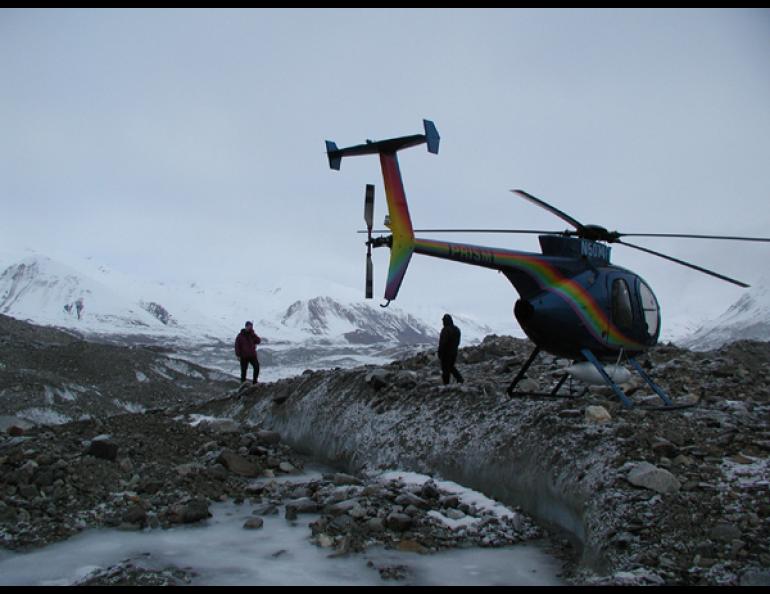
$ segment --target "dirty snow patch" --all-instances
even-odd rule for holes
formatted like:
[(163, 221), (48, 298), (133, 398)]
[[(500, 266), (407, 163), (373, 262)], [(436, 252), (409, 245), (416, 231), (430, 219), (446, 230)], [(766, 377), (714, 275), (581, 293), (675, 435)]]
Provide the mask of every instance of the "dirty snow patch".
[[(187, 416), (188, 424), (192, 427), (198, 427), (202, 423), (208, 423), (215, 424), (219, 422), (226, 421), (232, 421), (232, 419), (225, 417), (216, 417), (208, 415), (198, 414), (191, 414)], [(185, 418), (184, 416), (180, 416), (175, 418), (175, 420), (183, 421)]]
[(751, 463), (741, 463), (728, 459), (724, 460), (722, 464), (722, 471), (727, 480), (731, 482), (736, 482), (742, 488), (757, 488), (770, 486), (770, 458), (762, 458), (746, 457)]
[(153, 372), (165, 379), (173, 381), (173, 380), (174, 379), (158, 366), (154, 366), (151, 368)]
[(165, 362), (166, 367), (180, 374), (193, 378), (202, 380), (207, 379), (202, 374), (191, 368), (186, 362), (176, 359), (170, 359)]
[[(400, 480), (409, 485), (417, 485), (421, 486), (431, 479), (439, 489), (459, 497), (462, 502), (482, 512), (486, 512), (501, 518), (515, 519), (518, 514), (506, 506), (478, 492), (451, 481), (443, 480), (437, 480), (429, 476), (417, 473), (397, 471), (388, 471), (378, 477), (380, 481), (385, 482), (393, 480)], [(477, 522), (479, 518), (469, 516), (458, 520), (453, 520), (436, 511), (429, 514), (444, 522), (451, 528), (465, 526)]]
[(75, 385), (66, 385), (60, 388), (58, 388), (46, 385), (44, 386), (45, 396), (44, 396), (46, 404), (54, 404), (57, 400), (62, 401), (73, 402), (77, 400), (77, 396), (76, 392), (83, 392), (87, 390), (81, 386)]
[(113, 399), (113, 403), (117, 406), (125, 410), (130, 413), (144, 413), (147, 409), (142, 405), (138, 403), (125, 401), (117, 399)]
[(34, 423), (42, 425), (58, 425), (70, 422), (73, 419), (68, 416), (51, 409), (34, 407), (22, 410), (17, 412), (16, 416)]

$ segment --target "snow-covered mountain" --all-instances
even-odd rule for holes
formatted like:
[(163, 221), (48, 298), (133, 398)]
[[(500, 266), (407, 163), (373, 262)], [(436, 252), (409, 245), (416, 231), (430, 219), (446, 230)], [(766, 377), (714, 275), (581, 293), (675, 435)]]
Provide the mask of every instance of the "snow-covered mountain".
[(320, 296), (305, 300), (294, 301), (285, 311), (280, 321), (280, 327), (297, 330), (301, 333), (319, 337), (342, 337), (348, 342), (354, 344), (367, 344), (388, 342), (409, 343), (420, 343), (432, 341), (437, 337), (436, 329), (406, 312), (377, 311), (365, 303), (354, 303), (344, 304), (328, 296)]
[(695, 350), (709, 350), (718, 348), (724, 344), (743, 339), (770, 341), (770, 278), (765, 278), (746, 292), (722, 314), (716, 318), (703, 323), (695, 332), (678, 342), (681, 346)]
[(151, 314), (152, 308), (141, 306), (142, 301), (136, 301), (115, 287), (111, 287), (69, 266), (45, 257), (30, 256), (8, 266), (0, 274), (0, 313), (41, 324), (76, 328), (83, 331), (96, 333), (103, 331), (136, 333), (160, 331), (167, 326), (155, 315)]
[[(383, 357), (393, 356), (393, 348), (436, 343), (443, 311), (428, 309), (416, 313), (406, 311), (394, 305), (386, 309), (362, 300), (359, 291), (321, 279), (306, 277), (285, 277), (274, 287), (267, 288), (248, 281), (175, 284), (153, 282), (127, 276), (92, 262), (63, 263), (41, 255), (27, 255), (21, 258), (0, 258), (0, 313), (22, 320), (73, 330), (83, 335), (120, 342), (149, 342), (180, 345), (189, 352), (202, 345), (216, 344), (221, 353), (218, 359), (231, 367), (231, 342), (246, 320), (251, 320), (262, 338), (268, 366), (274, 358), (269, 355), (270, 350), (282, 353), (293, 350), (292, 362), (314, 368), (314, 360), (328, 359), (326, 366), (370, 361), (381, 351)], [(457, 314), (456, 319), (463, 332), (463, 344), (470, 344), (493, 332), (492, 328), (470, 317)], [(202, 350), (196, 360), (205, 363)], [(328, 360), (331, 350), (336, 355)]]

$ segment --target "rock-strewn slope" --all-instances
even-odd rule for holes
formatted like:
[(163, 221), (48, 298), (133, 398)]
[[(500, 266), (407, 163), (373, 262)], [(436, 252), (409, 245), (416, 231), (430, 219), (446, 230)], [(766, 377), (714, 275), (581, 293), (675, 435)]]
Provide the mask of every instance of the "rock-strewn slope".
[[(56, 329), (32, 325), (0, 314), (0, 415), (18, 417), (33, 423), (52, 424), (92, 417), (100, 417), (207, 400), (237, 384), (231, 377), (170, 356), (161, 348), (128, 347), (93, 343)], [(0, 430), (6, 424), (0, 421)]]
[(163, 527), (207, 519), (209, 502), (229, 499), (243, 501), (249, 494), (250, 479), (300, 468), (303, 462), (274, 433), (245, 428), (229, 420), (203, 421), (192, 427), (192, 420), (177, 412), (154, 411), (141, 414), (127, 414), (48, 427), (36, 427), (15, 436), (0, 433), (0, 545), (12, 549), (36, 547), (68, 537), (90, 526), (122, 526), (128, 528)]
[[(178, 411), (155, 411), (32, 429), (14, 437), (0, 435), (0, 546), (20, 550), (46, 545), (93, 527), (115, 527), (123, 530), (160, 529), (207, 520), (212, 502), (229, 501), (253, 508), (243, 530), (261, 530), (264, 517), (281, 513), (291, 523), (301, 515), (315, 514), (307, 538), (336, 555), (363, 551), (374, 544), (424, 554), (443, 549), (473, 546), (500, 547), (542, 537), (544, 532), (523, 513), (464, 500), (462, 495), (433, 481), (406, 482), (396, 477), (357, 477), (337, 472), (302, 482), (277, 482), (273, 477), (294, 475), (304, 463), (275, 433), (245, 426), (228, 419), (212, 419)], [(142, 555), (96, 570), (74, 585), (180, 585), (197, 582), (195, 568), (158, 566), (154, 559)], [(384, 564), (373, 567), (385, 581), (409, 578), (409, 566)]]
[[(160, 527), (207, 518), (209, 502), (227, 498), (299, 509), (298, 499), (324, 514), (314, 533), (319, 545), (349, 551), (376, 540), (381, 525), (383, 542), (430, 549), (448, 542), (467, 542), (445, 527), (435, 532), (435, 513), (448, 517), (477, 512), (448, 504), (450, 496), (423, 484), (416, 488), (371, 485), (367, 475), (386, 469), (412, 470), (456, 481), (516, 507), (571, 534), (581, 555), (569, 574), (576, 583), (752, 584), (769, 582), (770, 552), (770, 344), (742, 341), (714, 352), (696, 353), (664, 345), (652, 351), (647, 362), (652, 376), (686, 408), (664, 412), (649, 409), (657, 400), (639, 380), (623, 388), (642, 406), (626, 411), (602, 388), (572, 399), (508, 398), (504, 390), (531, 347), (523, 340), (490, 336), (479, 346), (461, 350), (460, 365), (467, 383), (441, 387), (436, 359), (427, 353), (386, 366), (310, 373), (234, 393), (196, 368), (195, 389), (187, 387), (191, 370), (161, 381), (143, 382), (163, 355), (142, 349), (107, 350), (52, 331), (22, 325), (0, 338), (1, 413), (19, 412), (6, 406), (39, 386), (42, 396), (63, 407), (86, 401), (74, 387), (54, 383), (61, 378), (113, 400), (138, 402), (145, 412), (111, 416), (121, 408), (95, 406), (90, 419), (55, 426), (21, 427), (6, 418), (0, 428), (0, 539), (6, 548), (25, 548), (64, 538), (88, 526)], [(253, 478), (297, 468), (302, 463), (283, 443), (332, 464), (365, 481), (339, 499), (333, 478), (305, 487), (305, 495), (279, 488), (253, 489)], [(544, 355), (529, 373), (529, 390), (547, 390), (567, 363)], [(492, 522), (479, 538), (505, 544), (528, 536), (530, 522), (523, 516), (518, 525)], [(95, 580), (116, 583), (174, 579), (119, 567)], [(191, 425), (195, 413), (237, 420)], [(195, 394), (185, 402), (210, 399), (189, 409), (180, 407), (186, 394)], [(101, 374), (109, 369), (134, 377), (129, 381)], [(136, 392), (149, 400), (131, 400)]]
[[(626, 411), (602, 388), (576, 399), (508, 398), (503, 391), (530, 348), (516, 339), (489, 337), (481, 346), (462, 350), (460, 364), (467, 383), (441, 387), (436, 360), (426, 354), (379, 369), (311, 373), (246, 393), (237, 406), (221, 401), (210, 408), (278, 430), (292, 446), (353, 471), (398, 468), (438, 474), (525, 509), (536, 517), (569, 531), (581, 544), (582, 562), (572, 578), (581, 583), (730, 584), (767, 580), (770, 563), (770, 436), (769, 345), (744, 341), (715, 352), (695, 353), (664, 345), (650, 354), (648, 365), (654, 378), (687, 408), (664, 412), (644, 408), (661, 403), (639, 380), (624, 387), (642, 406)], [(551, 386), (564, 362), (545, 356), (529, 375), (543, 390)], [(590, 406), (603, 406), (611, 416), (602, 423), (585, 415)]]

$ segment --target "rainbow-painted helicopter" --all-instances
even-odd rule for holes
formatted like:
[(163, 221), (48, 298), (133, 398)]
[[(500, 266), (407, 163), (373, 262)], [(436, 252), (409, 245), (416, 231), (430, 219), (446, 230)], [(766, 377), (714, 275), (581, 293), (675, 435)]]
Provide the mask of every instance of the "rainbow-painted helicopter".
[[(411, 257), (415, 253), (497, 270), (506, 276), (520, 295), (514, 306), (514, 316), (536, 347), (507, 389), (510, 396), (541, 350), (582, 362), (572, 368), (577, 378), (588, 371), (598, 373), (602, 381), (612, 388), (624, 406), (631, 407), (633, 403), (614, 380), (603, 362), (616, 362), (624, 357), (668, 407), (673, 407), (670, 397), (645, 372), (635, 357), (657, 343), (660, 330), (660, 308), (652, 289), (638, 274), (610, 263), (610, 243), (621, 244), (677, 263), (743, 287), (749, 285), (721, 274), (626, 241), (622, 238), (632, 236), (741, 240), (770, 242), (770, 238), (680, 234), (624, 234), (596, 225), (585, 225), (569, 215), (522, 190), (513, 190), (515, 194), (550, 212), (575, 228), (559, 232), (522, 229), (413, 229), (397, 157), (400, 150), (426, 143), (429, 153), (438, 154), (440, 136), (433, 122), (424, 119), (424, 133), (362, 144), (341, 149), (332, 141), (325, 141), (331, 169), (339, 170), (343, 156), (379, 154), (389, 214), (386, 222), (390, 235), (373, 238), (374, 185), (366, 185), (364, 216), (367, 228), (366, 298), (373, 297), (371, 248), (387, 246), (391, 251), (383, 308), (397, 297)], [(541, 254), (420, 238), (414, 233), (461, 232), (532, 233), (539, 235)], [(549, 395), (555, 395), (569, 375), (565, 373)]]

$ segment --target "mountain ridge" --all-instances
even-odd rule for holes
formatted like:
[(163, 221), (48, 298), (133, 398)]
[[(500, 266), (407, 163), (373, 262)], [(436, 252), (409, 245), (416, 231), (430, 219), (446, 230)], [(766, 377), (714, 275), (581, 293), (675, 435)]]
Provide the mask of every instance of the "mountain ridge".
[[(418, 315), (395, 306), (384, 309), (363, 301), (353, 289), (318, 279), (287, 276), (285, 285), (267, 289), (248, 282), (223, 283), (209, 288), (199, 282), (182, 284), (154, 283), (124, 276), (92, 263), (87, 270), (40, 255), (27, 256), (0, 263), (0, 313), (37, 324), (66, 329), (86, 338), (114, 344), (146, 344), (170, 346), (192, 361), (210, 365), (232, 374), (232, 341), (246, 319), (252, 320), (263, 341), (261, 358), (267, 367), (284, 366), (284, 371), (271, 370), (282, 375), (300, 373), (306, 368), (342, 367), (384, 359), (437, 342), (442, 311), (427, 309)], [(455, 314), (466, 344), (477, 342), (494, 330), (488, 326), (462, 314)], [(255, 311), (262, 312), (256, 316), (247, 314)]]
[(770, 278), (765, 277), (752, 287), (732, 304), (720, 315), (704, 322), (691, 334), (678, 341), (680, 345), (690, 349), (702, 351), (715, 349), (738, 340), (757, 340), (766, 342), (770, 341)]

